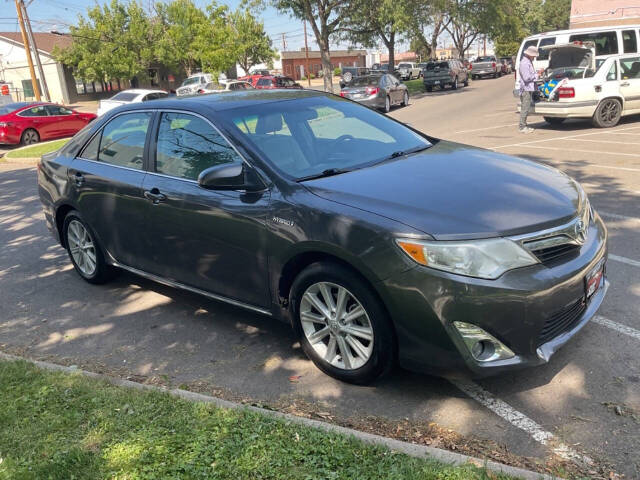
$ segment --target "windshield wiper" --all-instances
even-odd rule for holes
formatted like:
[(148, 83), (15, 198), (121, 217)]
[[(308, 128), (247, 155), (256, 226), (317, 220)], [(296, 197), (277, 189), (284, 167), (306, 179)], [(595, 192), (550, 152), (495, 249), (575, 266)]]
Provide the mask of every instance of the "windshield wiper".
[(431, 147), (433, 145), (429, 144), (430, 145), (425, 145), (406, 150), (396, 151), (385, 157), (377, 161), (376, 164), (382, 163), (387, 161), (414, 153), (425, 150)]
[(328, 177), (345, 173), (352, 171), (352, 169), (347, 169), (331, 168), (322, 171), (322, 172), (298, 178), (296, 181), (299, 182), (315, 179)]

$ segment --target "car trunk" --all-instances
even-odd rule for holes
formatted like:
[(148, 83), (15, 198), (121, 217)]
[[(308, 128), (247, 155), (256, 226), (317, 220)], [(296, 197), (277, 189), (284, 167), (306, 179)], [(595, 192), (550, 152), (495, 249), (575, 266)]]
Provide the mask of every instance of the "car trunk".
[[(547, 92), (540, 97), (542, 101), (570, 101), (583, 97), (582, 92), (590, 88), (591, 82), (585, 79), (592, 77), (596, 72), (595, 55), (595, 45), (589, 42), (582, 44), (567, 44), (548, 46), (541, 49), (549, 51), (549, 64), (540, 83)], [(566, 94), (567, 89), (573, 89), (573, 93)]]

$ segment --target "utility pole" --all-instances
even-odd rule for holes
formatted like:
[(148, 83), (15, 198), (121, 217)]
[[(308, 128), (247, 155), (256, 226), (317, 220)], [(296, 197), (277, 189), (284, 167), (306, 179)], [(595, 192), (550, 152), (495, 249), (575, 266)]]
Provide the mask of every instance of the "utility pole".
[(21, 30), (25, 52), (30, 71), (33, 89), (35, 97), (37, 101), (41, 101), (40, 93), (37, 79), (36, 77), (32, 60), (30, 46), (25, 27), (24, 20), (21, 7), (22, 1), (15, 0), (16, 9)]
[(38, 69), (43, 90), (46, 101), (50, 102), (51, 100), (46, 80), (36, 42), (33, 33), (27, 11), (26, 7), (23, 0), (20, 0), (20, 3), (23, 10), (23, 14), (27, 31), (27, 35), (32, 48)]
[(487, 54), (487, 37), (485, 34), (484, 39), (484, 46), (483, 55), (486, 56)]
[(287, 46), (285, 37), (285, 33), (284, 32), (280, 35), (282, 35), (282, 50), (285, 51), (286, 51)]
[(311, 72), (309, 66), (309, 57), (307, 41), (307, 39), (306, 18), (303, 22), (304, 28), (304, 39), (306, 62), (307, 78), (308, 82), (308, 86), (311, 87), (311, 77), (310, 79)]

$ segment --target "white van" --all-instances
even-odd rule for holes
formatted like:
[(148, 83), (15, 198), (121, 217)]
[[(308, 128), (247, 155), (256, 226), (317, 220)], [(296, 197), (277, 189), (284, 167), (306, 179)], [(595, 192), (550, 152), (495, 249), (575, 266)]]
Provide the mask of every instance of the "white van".
[[(640, 25), (607, 26), (549, 32), (533, 35), (524, 39), (518, 52), (516, 59), (514, 95), (518, 96), (519, 88), (519, 70), (520, 60), (523, 56), (523, 52), (530, 46), (542, 47), (551, 45), (590, 41), (595, 43), (596, 53), (596, 64), (598, 68), (610, 56), (636, 53), (640, 52)], [(549, 51), (540, 50), (540, 55), (534, 62), (535, 71), (548, 68), (548, 57)]]

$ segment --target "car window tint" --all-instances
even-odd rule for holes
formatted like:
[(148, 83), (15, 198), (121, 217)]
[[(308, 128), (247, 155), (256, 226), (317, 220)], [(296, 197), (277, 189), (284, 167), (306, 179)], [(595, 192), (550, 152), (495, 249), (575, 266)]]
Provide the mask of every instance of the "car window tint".
[(621, 77), (623, 80), (632, 79), (640, 79), (640, 57), (634, 57), (632, 58), (619, 59), (620, 63)]
[(555, 45), (556, 41), (556, 37), (550, 37), (546, 38), (542, 38), (539, 43), (538, 47), (539, 49), (539, 53), (538, 60), (548, 60), (549, 58), (549, 52), (550, 51), (541, 49), (541, 47), (551, 45)]
[(158, 132), (156, 162), (156, 171), (163, 174), (191, 180), (197, 180), (199, 174), (205, 169), (220, 164), (243, 161), (228, 142), (207, 122), (202, 118), (187, 114), (175, 113), (163, 113), (161, 119)]
[(606, 31), (604, 32), (599, 32), (584, 34), (571, 35), (569, 39), (570, 42), (585, 42), (590, 41), (595, 43), (596, 51), (596, 55), (607, 55), (619, 53), (617, 34), (615, 31)]
[(102, 132), (97, 133), (91, 140), (84, 148), (82, 152), (79, 156), (85, 159), (97, 161), (98, 159), (98, 154)]
[(637, 53), (637, 43), (636, 32), (633, 30), (622, 31), (623, 49), (624, 53)]
[(54, 105), (50, 105), (46, 107), (49, 113), (49, 115), (56, 116), (70, 115), (74, 112), (66, 108), (59, 106)]
[(260, 86), (267, 86), (271, 85), (271, 79), (263, 78), (262, 78), (258, 80), (257, 85)]
[(121, 92), (112, 97), (111, 100), (114, 100), (126, 102), (130, 102), (134, 100), (135, 98), (139, 96), (139, 93), (129, 92), (124, 91), (126, 92)]
[(525, 57), (524, 56), (524, 53), (528, 47), (533, 46), (537, 46), (538, 44), (538, 39), (532, 39), (534, 40), (530, 40), (526, 41), (522, 47), (521, 52), (521, 58)]
[(103, 129), (98, 152), (97, 160), (108, 164), (142, 170), (143, 166), (143, 156), (144, 148), (147, 132), (151, 117), (151, 113), (145, 112), (137, 112), (117, 116), (106, 125)]
[(21, 116), (26, 117), (37, 117), (48, 116), (48, 113), (46, 107), (41, 105), (24, 110), (20, 113)]
[(607, 81), (613, 81), (617, 80), (617, 62), (613, 61), (610, 69), (607, 75)]

